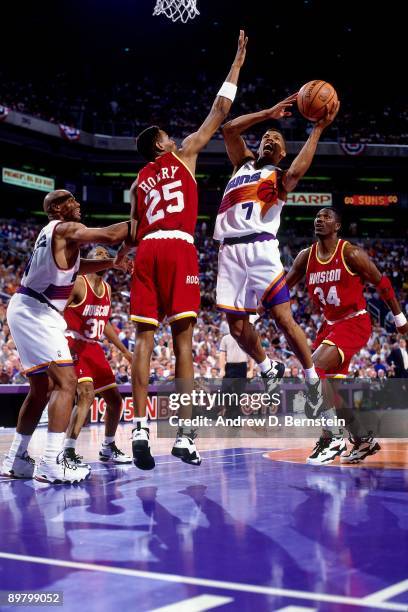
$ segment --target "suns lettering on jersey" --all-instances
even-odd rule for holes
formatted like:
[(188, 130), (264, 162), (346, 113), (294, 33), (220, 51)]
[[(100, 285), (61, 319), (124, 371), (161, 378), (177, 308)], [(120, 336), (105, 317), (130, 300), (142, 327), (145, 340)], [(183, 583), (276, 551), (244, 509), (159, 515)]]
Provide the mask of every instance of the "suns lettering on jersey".
[(281, 169), (269, 164), (260, 169), (255, 167), (255, 161), (249, 161), (241, 167), (227, 185), (218, 212), (215, 227), (214, 237), (217, 241), (227, 237), (237, 237), (249, 234), (266, 232), (276, 236), (279, 228), (281, 210), (285, 202), (286, 195), (281, 182), (282, 173)]

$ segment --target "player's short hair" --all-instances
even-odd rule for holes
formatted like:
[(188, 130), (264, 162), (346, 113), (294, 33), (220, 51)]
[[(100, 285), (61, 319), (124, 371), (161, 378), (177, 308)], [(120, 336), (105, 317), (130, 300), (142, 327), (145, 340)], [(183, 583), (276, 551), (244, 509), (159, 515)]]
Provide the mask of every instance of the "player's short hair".
[(342, 224), (342, 214), (340, 210), (336, 208), (327, 206), (328, 207), (323, 207), (318, 210), (327, 210), (332, 212), (335, 217), (337, 223)]
[(136, 140), (136, 147), (139, 154), (143, 156), (146, 160), (151, 161), (155, 160), (156, 154), (156, 144), (159, 136), (160, 130), (159, 126), (154, 125), (147, 128), (141, 132), (138, 136)]
[(267, 132), (272, 131), (278, 133), (281, 137), (283, 141), (285, 148), (286, 151), (287, 149), (287, 143), (284, 134), (279, 129), (274, 127), (275, 126), (270, 126), (265, 130), (264, 134)]
[(96, 245), (87, 253), (86, 259), (94, 259), (96, 256), (98, 249), (102, 248), (103, 249), (110, 255), (109, 249), (104, 245), (100, 244)]

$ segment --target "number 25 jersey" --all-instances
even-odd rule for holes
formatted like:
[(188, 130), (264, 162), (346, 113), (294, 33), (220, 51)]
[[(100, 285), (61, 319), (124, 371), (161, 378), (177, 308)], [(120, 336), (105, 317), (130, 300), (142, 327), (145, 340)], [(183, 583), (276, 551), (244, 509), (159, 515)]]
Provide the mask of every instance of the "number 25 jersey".
[(198, 205), (197, 185), (194, 176), (181, 159), (171, 152), (167, 152), (150, 162), (140, 170), (137, 180), (137, 209), (134, 216), (138, 222), (136, 238), (139, 242), (146, 235), (159, 230), (170, 231), (178, 230), (193, 235), (197, 221)]
[(314, 304), (319, 307), (327, 321), (334, 322), (366, 309), (366, 302), (363, 294), (364, 286), (359, 276), (353, 273), (347, 266), (344, 256), (344, 251), (347, 241), (339, 239), (333, 255), (326, 261), (319, 259), (317, 248), (319, 243), (314, 243), (310, 249), (306, 272), (306, 282), (309, 295)]

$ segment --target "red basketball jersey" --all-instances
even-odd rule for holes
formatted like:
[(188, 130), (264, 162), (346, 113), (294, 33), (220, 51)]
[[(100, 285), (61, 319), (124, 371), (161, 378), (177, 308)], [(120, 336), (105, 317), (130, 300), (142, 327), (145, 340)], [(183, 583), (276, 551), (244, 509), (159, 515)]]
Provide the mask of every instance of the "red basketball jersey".
[(344, 257), (344, 249), (347, 242), (339, 238), (335, 251), (329, 260), (323, 261), (319, 259), (317, 251), (318, 243), (314, 243), (311, 247), (306, 272), (306, 281), (309, 295), (312, 300), (321, 310), (327, 321), (337, 321), (366, 308), (366, 303), (363, 293), (364, 286), (359, 276), (355, 274), (347, 267)]
[(198, 197), (196, 180), (191, 172), (183, 162), (171, 151), (160, 156), (154, 161), (143, 167), (139, 173), (137, 181), (137, 203), (136, 218), (138, 222), (137, 231), (137, 240), (141, 240), (145, 235), (160, 230), (181, 230), (193, 236), (197, 219), (198, 205)]
[(67, 334), (75, 338), (84, 339), (90, 341), (98, 341), (102, 338), (106, 324), (109, 320), (111, 309), (111, 303), (109, 287), (105, 281), (102, 281), (104, 290), (101, 298), (94, 292), (85, 275), (81, 277), (85, 280), (86, 291), (85, 296), (80, 304), (71, 304), (64, 310), (64, 315), (67, 325)]

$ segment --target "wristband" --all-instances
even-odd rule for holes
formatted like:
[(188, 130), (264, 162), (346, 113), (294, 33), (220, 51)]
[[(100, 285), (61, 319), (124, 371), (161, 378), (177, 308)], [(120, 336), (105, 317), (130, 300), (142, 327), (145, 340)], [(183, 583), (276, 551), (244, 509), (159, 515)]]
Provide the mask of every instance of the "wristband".
[(397, 328), (401, 327), (407, 323), (407, 320), (404, 314), (402, 312), (397, 315), (394, 315), (394, 321)]
[(224, 82), (217, 94), (218, 96), (222, 96), (227, 98), (233, 102), (235, 98), (237, 91), (237, 85), (234, 84), (226, 81), (227, 82)]

